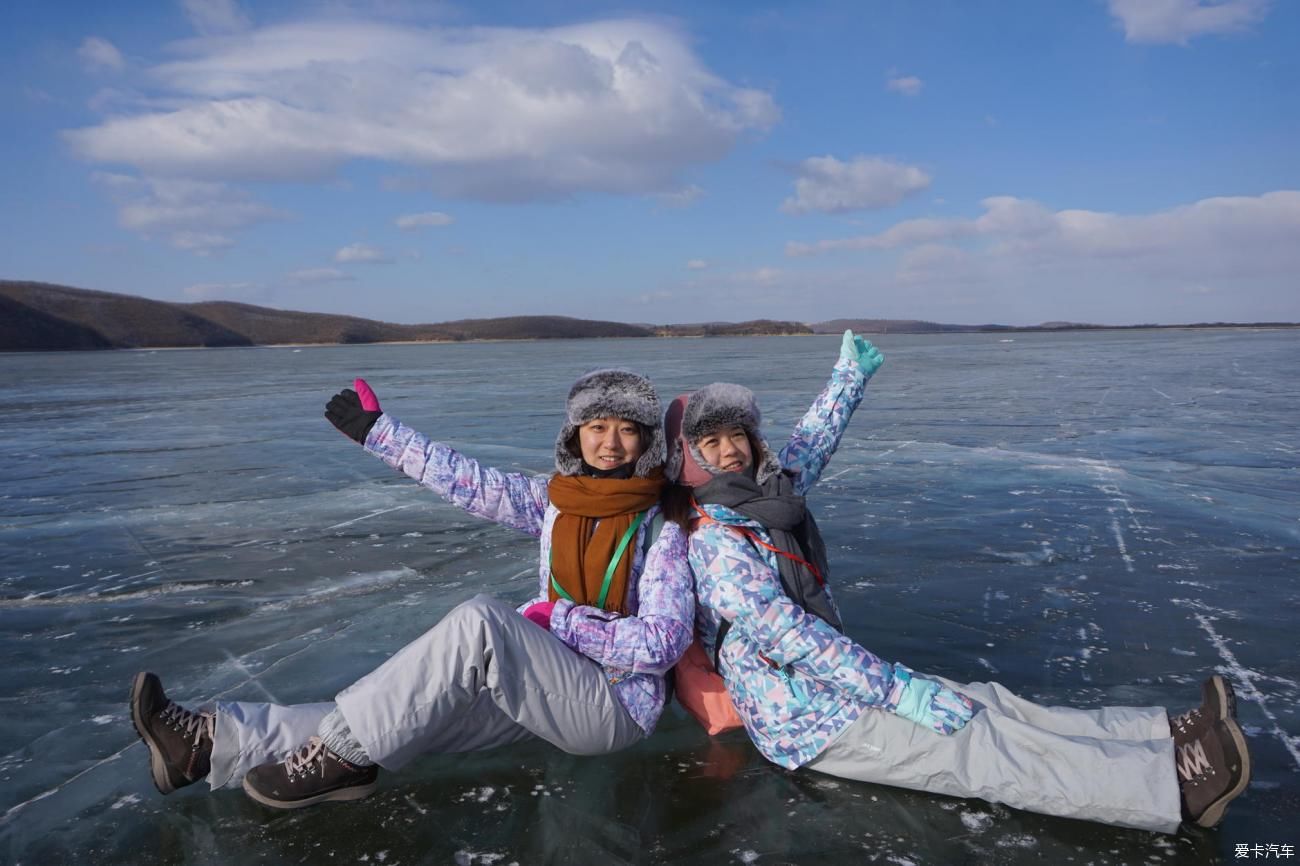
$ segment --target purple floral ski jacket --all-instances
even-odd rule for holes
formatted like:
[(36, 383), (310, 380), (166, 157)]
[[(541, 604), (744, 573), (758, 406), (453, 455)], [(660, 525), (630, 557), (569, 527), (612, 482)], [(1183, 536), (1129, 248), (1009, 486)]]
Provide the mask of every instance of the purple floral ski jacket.
[[(790, 600), (782, 590), (774, 552), (759, 548), (729, 526), (743, 526), (772, 542), (763, 526), (724, 506), (704, 505), (714, 522), (702, 523), (689, 537), (689, 557), (696, 583), (698, 631), (706, 652), (712, 657), (721, 620), (731, 620), (719, 660), (729, 694), (753, 742), (768, 759), (791, 770), (805, 764), (821, 753), (868, 705), (891, 710), (897, 705), (902, 684), (894, 682), (893, 667)], [(795, 489), (805, 495), (820, 477), (865, 392), (866, 378), (856, 362), (839, 360), (828, 383), (799, 423), (779, 456), (782, 466), (796, 472)]]
[[(691, 642), (695, 604), (684, 534), (677, 525), (666, 522), (647, 551), (646, 534), (659, 510), (658, 504), (649, 510), (635, 540), (628, 603), (632, 616), (623, 616), (562, 599), (556, 602), (550, 621), (551, 632), (568, 646), (600, 663), (624, 708), (647, 734), (652, 732), (666, 702), (665, 673), (679, 660)], [(485, 466), (442, 443), (435, 442), (384, 413), (367, 436), (366, 451), (468, 512), (540, 538), (539, 594), (520, 608), (548, 597), (551, 530), (559, 510), (548, 503), (549, 476), (504, 472)]]

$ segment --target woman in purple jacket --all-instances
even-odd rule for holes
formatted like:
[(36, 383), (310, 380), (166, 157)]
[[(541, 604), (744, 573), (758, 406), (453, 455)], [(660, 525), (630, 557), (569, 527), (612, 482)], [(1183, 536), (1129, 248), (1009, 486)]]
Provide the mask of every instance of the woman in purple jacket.
[(295, 808), (323, 801), (359, 799), (375, 790), (379, 767), (395, 770), (422, 753), (479, 750), (537, 737), (573, 754), (604, 754), (630, 746), (652, 732), (665, 702), (665, 675), (692, 640), (694, 600), (683, 531), (658, 519), (665, 453), (660, 403), (650, 381), (626, 370), (598, 370), (579, 378), (570, 391), (555, 448), (555, 476), (499, 472), (424, 436), (384, 412), (363, 379), (332, 398), (325, 413), (331, 424), (388, 464), (469, 512), (540, 538), (539, 593), (518, 609), (481, 595), (454, 608), (443, 620), (329, 702), (294, 706), (222, 701), (205, 710), (190, 710), (168, 699), (156, 675), (139, 672), (132, 685), (131, 712), (136, 730), (149, 748), (153, 781), (163, 794), (207, 777), (212, 788), (241, 783), (249, 796), (273, 808)]
[(847, 331), (832, 377), (778, 455), (769, 449), (760, 432), (760, 414), (752, 392), (738, 385), (717, 383), (675, 400), (668, 412), (669, 476), (689, 489), (688, 499), (674, 488), (669, 513), (690, 528), (689, 557), (696, 581), (698, 631), (706, 653), (715, 658), (733, 703), (751, 739), (768, 759), (790, 770), (802, 767), (840, 777), (963, 797), (978, 797), (1028, 810), (1170, 833), (1185, 819), (1207, 827), (1219, 822), (1227, 805), (1248, 784), (1251, 758), (1234, 716), (1233, 690), (1217, 675), (1203, 684), (1203, 706), (1171, 719), (1161, 707), (1109, 707), (1093, 710), (1037, 706), (995, 683), (958, 684), (884, 661), (844, 634), (828, 585), (825, 548), (804, 497), (825, 468), (882, 357), (871, 344)]

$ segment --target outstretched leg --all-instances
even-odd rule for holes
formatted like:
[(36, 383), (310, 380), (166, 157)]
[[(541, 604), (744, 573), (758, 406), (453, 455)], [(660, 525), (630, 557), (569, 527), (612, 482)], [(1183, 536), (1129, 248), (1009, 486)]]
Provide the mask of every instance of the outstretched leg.
[[(1168, 833), (1176, 832), (1181, 820), (1180, 786), (1174, 764), (1174, 743), (1160, 713), (1162, 729), (1128, 740), (1059, 733), (1080, 723), (1079, 711), (1067, 710), (1052, 725), (1035, 723), (1058, 709), (1038, 706), (1018, 698), (1010, 702), (1004, 696), (979, 708), (966, 727), (950, 736), (942, 736), (891, 713), (867, 708), (808, 768), (831, 775), (960, 797), (976, 797), (1026, 810)], [(985, 684), (955, 685), (956, 689), (982, 702), (989, 689)]]
[(620, 704), (602, 668), (523, 617), (506, 603), (481, 595), (454, 608), (439, 624), (406, 646), (384, 664), (337, 696), (338, 708), (371, 760), (387, 769), (397, 769), (424, 752), (459, 752), (488, 748), (535, 735), (572, 754), (592, 755), (613, 752), (637, 742), (645, 735)]
[(639, 741), (646, 735), (621, 705), (603, 669), (521, 616), (508, 604), (480, 595), (452, 610), (440, 623), (403, 648), (380, 667), (337, 696), (337, 710), (322, 719), (318, 737), (309, 738), (290, 759), (255, 768), (244, 778), (244, 789), (257, 801), (278, 808), (294, 808), (322, 801), (362, 797), (374, 788), (374, 764), (395, 770), (422, 753), (477, 751), (537, 736), (572, 754), (589, 755), (610, 753)]

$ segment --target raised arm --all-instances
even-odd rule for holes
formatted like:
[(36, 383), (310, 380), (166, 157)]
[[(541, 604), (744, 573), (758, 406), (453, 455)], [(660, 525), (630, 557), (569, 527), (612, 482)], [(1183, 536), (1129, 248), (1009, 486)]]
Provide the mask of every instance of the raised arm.
[(634, 673), (663, 674), (679, 660), (688, 647), (693, 635), (694, 613), (694, 595), (684, 533), (675, 523), (665, 521), (659, 536), (646, 555), (638, 584), (639, 604), (636, 616), (620, 616), (592, 606), (576, 605), (564, 599), (556, 601), (550, 619), (550, 630), (568, 646), (609, 668)]
[(434, 441), (382, 411), (373, 392), (362, 379), (355, 382), (356, 390), (347, 389), (334, 397), (327, 407), (326, 416), (341, 432), (363, 445), (367, 451), (469, 513), (536, 536), (540, 535), (547, 505), (547, 479), (542, 476), (504, 472), (485, 466), (445, 444)]
[(853, 335), (851, 330), (845, 332), (839, 357), (827, 384), (795, 427), (790, 439), (778, 455), (782, 466), (797, 473), (795, 481), (796, 492), (803, 495), (815, 484), (838, 446), (852, 416), (864, 395), (867, 382), (884, 361), (883, 357), (868, 340)]

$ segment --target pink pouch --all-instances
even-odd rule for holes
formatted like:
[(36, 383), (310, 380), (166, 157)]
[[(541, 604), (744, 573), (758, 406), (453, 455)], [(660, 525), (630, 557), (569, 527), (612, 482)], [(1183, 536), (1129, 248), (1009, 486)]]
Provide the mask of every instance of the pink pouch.
[(675, 667), (675, 689), (677, 700), (706, 730), (710, 736), (742, 727), (742, 723), (725, 688), (723, 678), (715, 672), (702, 646), (696, 639)]

